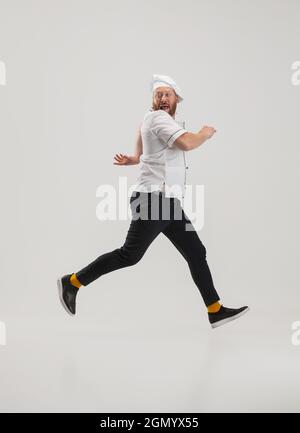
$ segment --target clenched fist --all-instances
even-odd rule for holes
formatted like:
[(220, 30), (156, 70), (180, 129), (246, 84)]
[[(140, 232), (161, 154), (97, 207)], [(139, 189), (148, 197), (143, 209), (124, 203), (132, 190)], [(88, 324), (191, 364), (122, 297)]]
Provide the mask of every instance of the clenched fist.
[(209, 127), (211, 126), (204, 125), (199, 132), (200, 133), (207, 139), (211, 138), (214, 134), (216, 131), (217, 130), (213, 127)]

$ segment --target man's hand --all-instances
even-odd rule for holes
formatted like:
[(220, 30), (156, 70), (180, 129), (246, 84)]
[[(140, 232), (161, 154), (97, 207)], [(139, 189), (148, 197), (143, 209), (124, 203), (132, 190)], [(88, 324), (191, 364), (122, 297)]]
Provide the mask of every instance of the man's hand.
[(212, 137), (216, 131), (214, 127), (210, 127), (206, 125), (204, 126), (203, 126), (201, 130), (198, 132), (200, 133), (206, 138), (204, 139), (208, 139)]
[(122, 154), (116, 154), (114, 158), (115, 162), (113, 162), (113, 164), (118, 165), (134, 165), (139, 163), (139, 158), (135, 156), (130, 156)]

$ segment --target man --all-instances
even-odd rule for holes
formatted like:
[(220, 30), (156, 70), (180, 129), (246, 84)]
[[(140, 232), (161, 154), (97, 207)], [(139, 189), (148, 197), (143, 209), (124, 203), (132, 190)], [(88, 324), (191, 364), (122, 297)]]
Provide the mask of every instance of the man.
[[(115, 154), (115, 165), (129, 165), (141, 163), (140, 177), (130, 198), (132, 220), (124, 244), (119, 248), (101, 255), (81, 270), (72, 274), (67, 274), (58, 279), (59, 294), (62, 305), (71, 316), (76, 314), (76, 296), (80, 286), (86, 286), (102, 275), (121, 268), (134, 265), (140, 261), (149, 246), (161, 232), (169, 239), (182, 255), (187, 262), (193, 279), (199, 290), (207, 309), (209, 322), (213, 328), (217, 327), (241, 316), (250, 309), (246, 306), (239, 308), (227, 308), (222, 305), (218, 294), (214, 286), (213, 281), (206, 259), (206, 249), (199, 238), (188, 217), (181, 207), (180, 198), (184, 197), (186, 179), (185, 174), (185, 152), (195, 149), (214, 135), (216, 131), (213, 127), (205, 126), (197, 133), (192, 133), (183, 128), (175, 119), (177, 104), (183, 100), (182, 91), (171, 77), (154, 74), (151, 85), (151, 89), (153, 93), (152, 108), (146, 113), (138, 132), (134, 156)], [(190, 230), (185, 230), (188, 223)]]

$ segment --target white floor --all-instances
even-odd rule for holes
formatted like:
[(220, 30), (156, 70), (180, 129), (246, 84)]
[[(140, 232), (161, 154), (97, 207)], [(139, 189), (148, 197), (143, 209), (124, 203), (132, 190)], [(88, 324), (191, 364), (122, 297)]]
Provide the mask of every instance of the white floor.
[(190, 321), (184, 319), (179, 306), (164, 313), (159, 307), (150, 314), (135, 310), (108, 309), (106, 315), (97, 316), (97, 308), (92, 309), (92, 314), (86, 314), (88, 302), (81, 307), (81, 314), (73, 318), (66, 315), (63, 310), (54, 318), (39, 316), (6, 319), (7, 336), (6, 345), (0, 346), (1, 379), (0, 396), (0, 408), (2, 412), (31, 411), (80, 412), (167, 412), (300, 411), (300, 347), (292, 344), (291, 322), (286, 318), (261, 309), (253, 308), (246, 315), (235, 321), (213, 330), (208, 325), (203, 309), (197, 318), (192, 310)]

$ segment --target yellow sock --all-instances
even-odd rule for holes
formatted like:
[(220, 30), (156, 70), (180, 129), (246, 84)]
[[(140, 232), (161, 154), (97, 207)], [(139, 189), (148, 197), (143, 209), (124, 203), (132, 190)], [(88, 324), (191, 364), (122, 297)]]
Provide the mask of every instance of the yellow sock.
[(70, 278), (70, 281), (72, 285), (78, 288), (80, 288), (82, 284), (79, 281), (75, 273), (73, 273)]
[(208, 312), (211, 313), (215, 313), (219, 311), (221, 307), (221, 304), (218, 302), (216, 302), (212, 304), (207, 307)]

